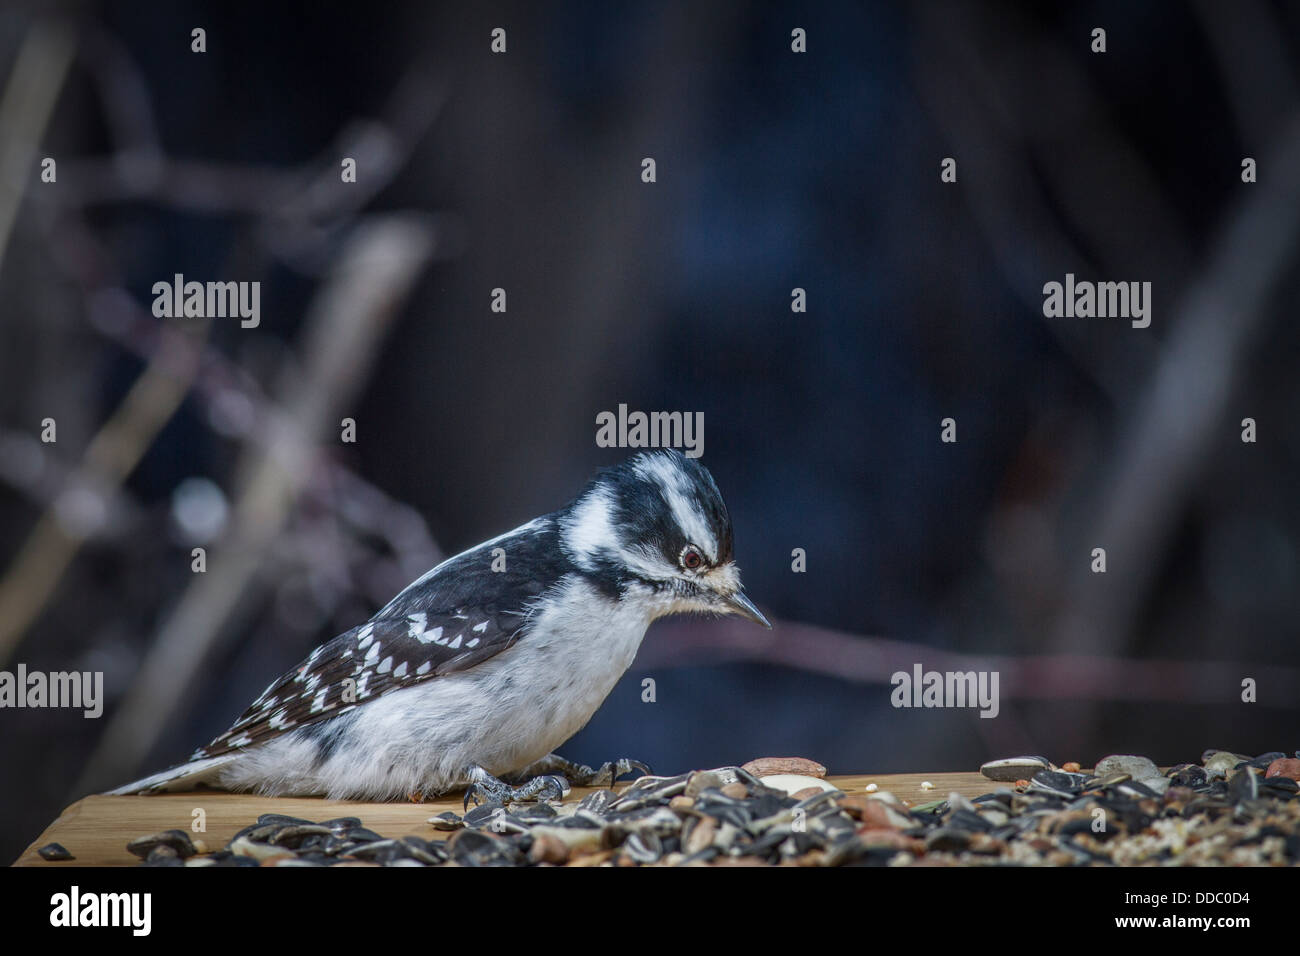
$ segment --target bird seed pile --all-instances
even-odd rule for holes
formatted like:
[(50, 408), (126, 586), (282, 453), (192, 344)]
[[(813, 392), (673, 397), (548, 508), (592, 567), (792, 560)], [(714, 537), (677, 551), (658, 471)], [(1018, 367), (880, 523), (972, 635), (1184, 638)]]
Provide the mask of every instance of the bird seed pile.
[(1108, 756), (1090, 774), (1069, 763), (1060, 769), (1042, 757), (1013, 758), (986, 763), (981, 772), (1002, 786), (972, 800), (955, 793), (931, 803), (910, 807), (889, 792), (842, 792), (821, 779), (825, 768), (800, 758), (766, 758), (746, 764), (667, 777), (643, 776), (621, 791), (597, 790), (575, 802), (477, 806), (462, 816), (451, 812), (429, 819), (434, 830), (450, 831), (446, 839), (384, 838), (350, 816), (318, 822), (271, 814), (239, 832), (224, 849), (211, 853), (182, 830), (171, 830), (133, 840), (127, 848), (150, 866), (276, 866), (765, 865), (824, 866), (853, 865), (1297, 865), (1300, 861), (1300, 760), (1276, 752), (1255, 757), (1208, 750), (1197, 764), (1180, 764), (1163, 773), (1147, 757)]

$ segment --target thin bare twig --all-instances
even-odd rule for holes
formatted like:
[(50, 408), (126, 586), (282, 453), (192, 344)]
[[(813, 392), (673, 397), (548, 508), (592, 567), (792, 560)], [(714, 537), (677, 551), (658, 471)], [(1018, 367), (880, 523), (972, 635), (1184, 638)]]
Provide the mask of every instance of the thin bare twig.
[(18, 209), (36, 172), (34, 164), (37, 148), (53, 111), (73, 56), (76, 41), (69, 27), (56, 21), (40, 20), (33, 25), (22, 42), (0, 105), (0, 262), (3, 261)]

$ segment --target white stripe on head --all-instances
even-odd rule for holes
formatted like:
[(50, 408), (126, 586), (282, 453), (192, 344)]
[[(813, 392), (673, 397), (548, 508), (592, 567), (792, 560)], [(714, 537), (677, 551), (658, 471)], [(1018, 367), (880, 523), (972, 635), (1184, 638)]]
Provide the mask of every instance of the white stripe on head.
[(665, 454), (644, 455), (635, 465), (635, 473), (658, 486), (673, 515), (675, 521), (689, 542), (703, 550), (710, 564), (715, 563), (718, 555), (718, 545), (710, 529), (709, 523), (699, 509), (693, 483), (683, 471), (676, 458)]
[(640, 545), (621, 540), (612, 522), (617, 505), (610, 488), (597, 485), (575, 504), (571, 513), (561, 521), (561, 539), (564, 547), (577, 565), (585, 570), (594, 570), (594, 558), (602, 552), (615, 557), (642, 577), (652, 580), (666, 580), (676, 574), (676, 568), (655, 551)]

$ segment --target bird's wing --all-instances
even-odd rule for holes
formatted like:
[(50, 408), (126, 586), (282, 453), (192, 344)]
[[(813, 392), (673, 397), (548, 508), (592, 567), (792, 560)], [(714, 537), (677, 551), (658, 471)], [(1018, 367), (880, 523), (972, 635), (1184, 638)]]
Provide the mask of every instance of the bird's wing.
[(342, 634), (317, 648), (304, 663), (273, 682), (230, 729), (191, 756), (190, 760), (201, 760), (260, 744), (289, 731), (336, 716), (391, 691), (472, 667), (510, 647), (520, 636), (527, 616), (516, 609), (459, 609), (439, 615), (418, 611), (402, 617), (377, 618)]
[(558, 539), (554, 519), (544, 516), (440, 564), (397, 596), (371, 620), (321, 645), (300, 665), (270, 685), (229, 730), (193, 754), (190, 760), (201, 760), (266, 742), (286, 732), (332, 718), (389, 692), (470, 668), (504, 651), (520, 638), (544, 583), (557, 578)]

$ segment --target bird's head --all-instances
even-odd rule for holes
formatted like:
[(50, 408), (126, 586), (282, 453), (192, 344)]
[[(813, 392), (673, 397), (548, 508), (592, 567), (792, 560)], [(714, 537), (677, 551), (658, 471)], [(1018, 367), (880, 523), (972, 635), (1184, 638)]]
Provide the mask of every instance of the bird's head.
[(741, 615), (770, 629), (771, 625), (744, 593), (733, 555), (733, 532), (728, 512), (712, 476), (703, 465), (672, 449), (639, 454), (599, 474), (559, 518), (563, 547), (574, 563), (608, 590), (649, 595), (652, 617), (687, 611)]

